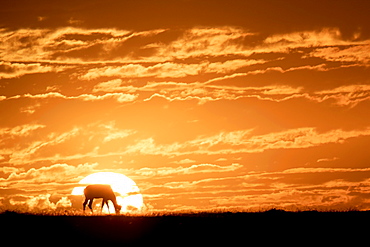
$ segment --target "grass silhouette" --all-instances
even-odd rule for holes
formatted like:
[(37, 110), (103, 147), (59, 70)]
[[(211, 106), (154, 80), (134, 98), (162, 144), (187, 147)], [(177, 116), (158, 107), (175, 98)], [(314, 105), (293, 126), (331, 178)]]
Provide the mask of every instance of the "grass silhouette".
[(2, 236), (17, 240), (17, 243), (52, 244), (67, 244), (73, 246), (91, 244), (120, 244), (138, 246), (149, 244), (158, 244), (167, 246), (188, 245), (196, 246), (225, 245), (229, 246), (238, 245), (269, 245), (269, 241), (275, 245), (280, 244), (286, 245), (290, 243), (295, 245), (312, 244), (319, 245), (339, 243), (343, 244), (347, 241), (352, 245), (361, 240), (361, 236), (366, 237), (368, 233), (368, 224), (370, 217), (370, 211), (332, 211), (328, 212), (310, 211), (289, 212), (277, 209), (271, 209), (263, 212), (226, 212), (214, 211), (163, 213), (156, 212), (150, 213), (113, 215), (95, 214), (83, 214), (78, 211), (60, 211), (53, 214), (49, 212), (40, 213), (22, 213), (11, 211), (5, 211), (0, 214), (0, 221), (2, 225)]

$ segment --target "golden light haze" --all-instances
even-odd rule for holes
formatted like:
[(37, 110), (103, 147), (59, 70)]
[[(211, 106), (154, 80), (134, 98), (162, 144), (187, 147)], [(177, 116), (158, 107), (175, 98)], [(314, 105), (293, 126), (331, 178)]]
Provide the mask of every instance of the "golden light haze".
[(0, 208), (20, 208), (25, 210), (81, 208), (81, 202), (71, 192), (84, 177), (97, 172), (113, 172), (123, 174), (134, 181), (140, 190), (147, 210), (160, 211), (221, 209), (254, 210), (274, 207), (290, 209), (369, 209), (370, 172), (368, 148), (370, 139), (370, 83), (369, 79), (370, 51), (369, 1), (363, 1), (250, 1), (197, 1), (193, 0), (159, 1), (65, 1), (59, 4), (42, 1), (12, 1), (1, 4), (0, 17)]

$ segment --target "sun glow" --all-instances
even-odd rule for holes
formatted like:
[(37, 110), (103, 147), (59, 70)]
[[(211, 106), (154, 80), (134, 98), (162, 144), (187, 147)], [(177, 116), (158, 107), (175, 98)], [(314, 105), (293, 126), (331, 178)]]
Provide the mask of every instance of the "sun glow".
[[(144, 204), (142, 195), (138, 187), (134, 181), (126, 176), (122, 174), (110, 172), (100, 172), (89, 175), (81, 180), (79, 183), (80, 184), (85, 186), (79, 186), (74, 188), (71, 195), (82, 195), (85, 187), (90, 184), (106, 184), (111, 186), (113, 191), (117, 194), (117, 203), (122, 206), (121, 212), (129, 212), (144, 209)], [(109, 205), (110, 211), (105, 205), (103, 209), (103, 213), (113, 212), (113, 204), (109, 201)], [(101, 207), (101, 200), (97, 199), (98, 203), (96, 203), (96, 207)]]

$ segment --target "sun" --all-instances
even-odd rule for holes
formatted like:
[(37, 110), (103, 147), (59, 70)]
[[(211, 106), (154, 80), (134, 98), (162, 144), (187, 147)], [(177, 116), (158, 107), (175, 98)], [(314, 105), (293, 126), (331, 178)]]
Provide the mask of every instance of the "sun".
[[(145, 206), (144, 204), (142, 195), (138, 187), (134, 181), (123, 174), (111, 172), (99, 172), (87, 176), (78, 183), (85, 186), (75, 187), (72, 191), (72, 195), (84, 195), (83, 191), (86, 186), (90, 184), (107, 184), (111, 186), (113, 191), (117, 194), (117, 203), (122, 206), (121, 212), (139, 211), (143, 210)], [(108, 214), (108, 208), (104, 205), (103, 212)], [(110, 201), (109, 206), (111, 212), (113, 207)], [(100, 203), (96, 205), (101, 207), (101, 200), (96, 200)]]

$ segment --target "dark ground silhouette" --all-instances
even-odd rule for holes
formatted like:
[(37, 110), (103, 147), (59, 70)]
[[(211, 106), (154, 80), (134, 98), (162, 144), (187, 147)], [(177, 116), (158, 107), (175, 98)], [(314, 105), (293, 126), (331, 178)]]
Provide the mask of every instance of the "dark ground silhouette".
[(369, 222), (370, 212), (287, 212), (274, 210), (261, 213), (206, 213), (154, 216), (126, 216), (122, 215), (100, 216), (50, 216), (19, 214), (11, 212), (6, 212), (0, 215), (2, 241), (8, 241), (16, 243), (38, 244), (38, 246), (49, 246), (59, 244), (68, 244), (68, 246), (86, 246), (86, 244), (104, 244), (113, 243), (122, 246), (145, 244), (158, 244), (166, 246), (212, 246), (267, 246), (281, 244), (299, 246), (308, 245), (322, 246), (338, 244), (355, 246), (366, 243), (370, 230)]

